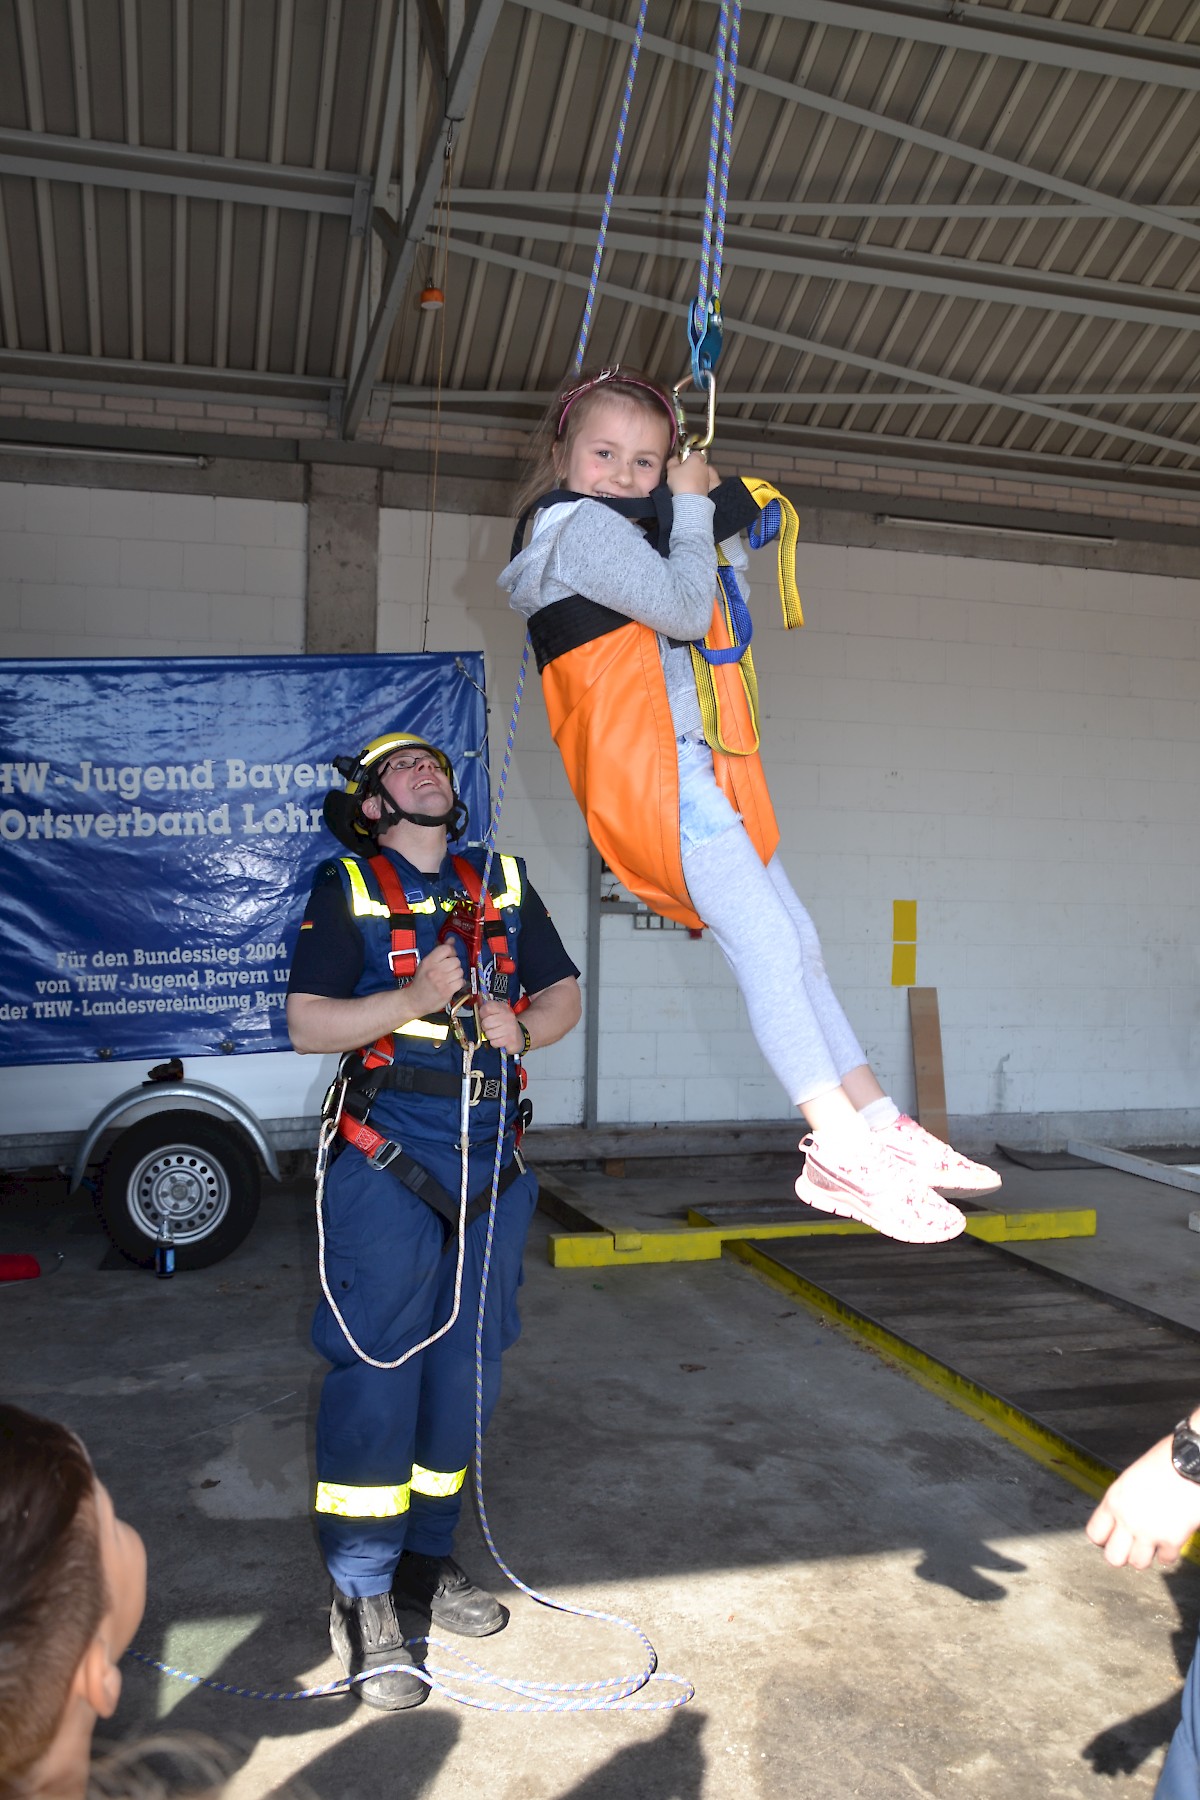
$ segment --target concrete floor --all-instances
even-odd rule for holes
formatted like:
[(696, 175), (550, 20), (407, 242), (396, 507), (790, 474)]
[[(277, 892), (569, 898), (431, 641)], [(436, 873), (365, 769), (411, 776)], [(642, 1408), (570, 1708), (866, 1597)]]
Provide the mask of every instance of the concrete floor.
[[(386, 1717), (341, 1699), (268, 1706), (192, 1689), (131, 1664), (114, 1733), (142, 1732), (163, 1720), (237, 1746), (233, 1800), (265, 1795), (297, 1776), (322, 1800), (487, 1794), (494, 1800), (831, 1800), (835, 1796), (1069, 1800), (1151, 1795), (1200, 1609), (1197, 1573), (1113, 1573), (1082, 1536), (1087, 1499), (733, 1262), (613, 1271), (551, 1271), (538, 1215), (527, 1261), (523, 1337), (506, 1362), (506, 1388), (484, 1458), (487, 1508), (500, 1551), (530, 1585), (635, 1619), (656, 1645), (662, 1667), (694, 1682), (697, 1699), (680, 1711), (533, 1717), (468, 1710), (436, 1695), (416, 1713)], [(299, 1686), (336, 1675), (325, 1634), (327, 1589), (309, 1518), (311, 1426), (322, 1365), (306, 1344), (316, 1279), (308, 1184), (270, 1189), (251, 1241), (219, 1267), (162, 1284), (137, 1271), (100, 1269), (106, 1247), (85, 1205), (65, 1200), (61, 1182), (13, 1179), (0, 1203), (0, 1249), (64, 1255), (56, 1274), (0, 1289), (0, 1347), (9, 1399), (66, 1420), (83, 1434), (120, 1508), (147, 1537), (152, 1591), (139, 1647), (200, 1674), (261, 1688)], [(1194, 1198), (1108, 1171), (1036, 1174), (1005, 1165), (1008, 1205), (1097, 1205), (1102, 1233), (1092, 1242), (1025, 1247), (1025, 1252), (1200, 1326), (1200, 1238), (1186, 1229)], [(460, 1534), (460, 1559), (513, 1606), (508, 1631), (469, 1649), (491, 1671), (546, 1681), (593, 1681), (641, 1666), (634, 1639), (505, 1592), (471, 1519)], [(638, 1224), (693, 1198), (780, 1191), (757, 1167), (740, 1183), (711, 1163), (677, 1170), (674, 1202), (646, 1178), (567, 1177), (608, 1222)], [(1147, 1441), (1173, 1421), (1147, 1418)]]

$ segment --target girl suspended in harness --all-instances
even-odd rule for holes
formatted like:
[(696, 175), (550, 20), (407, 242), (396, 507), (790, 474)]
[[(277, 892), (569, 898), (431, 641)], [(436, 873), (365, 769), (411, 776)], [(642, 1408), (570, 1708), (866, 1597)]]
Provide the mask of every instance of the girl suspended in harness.
[[(730, 604), (718, 600), (718, 558), (738, 576), (748, 561), (738, 533), (758, 520), (766, 484), (721, 479), (699, 455), (678, 458), (680, 419), (671, 392), (640, 370), (604, 369), (564, 391), (545, 419), (510, 562), (499, 582), (528, 621), (553, 733), (594, 843), (612, 871), (654, 910), (686, 924), (708, 926), (735, 974), (759, 1048), (809, 1126), (796, 1193), (808, 1205), (860, 1220), (907, 1242), (937, 1242), (957, 1236), (966, 1221), (947, 1198), (986, 1195), (1002, 1185), (996, 1173), (961, 1156), (900, 1112), (878, 1082), (828, 980), (814, 923), (792, 888), (777, 852), (779, 837), (759, 758), (752, 665), (732, 648)], [(533, 538), (520, 548), (529, 516)]]

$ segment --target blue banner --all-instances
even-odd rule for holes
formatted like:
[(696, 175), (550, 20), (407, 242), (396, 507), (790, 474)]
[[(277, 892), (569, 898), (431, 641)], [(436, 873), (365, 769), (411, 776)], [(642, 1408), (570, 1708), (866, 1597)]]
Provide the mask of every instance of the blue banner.
[(288, 1049), (284, 1011), (287, 973), (305, 899), (319, 861), (340, 849), (320, 817), (325, 792), (343, 783), (330, 764), (397, 726), (423, 736), (451, 754), (470, 815), (469, 842), (483, 839), (489, 806), (483, 657), (467, 654), (0, 661), (0, 1065), (234, 1053)]

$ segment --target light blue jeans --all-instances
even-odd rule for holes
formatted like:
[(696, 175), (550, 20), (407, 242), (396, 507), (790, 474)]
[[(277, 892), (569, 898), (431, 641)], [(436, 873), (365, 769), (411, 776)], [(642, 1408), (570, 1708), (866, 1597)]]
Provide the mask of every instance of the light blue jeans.
[(677, 739), (680, 803), (680, 837), (682, 854), (686, 857), (739, 824), (740, 816), (716, 782), (712, 754), (702, 735), (690, 733)]
[(691, 735), (678, 740), (680, 783), (680, 830), (684, 875), (694, 908), (709, 928), (735, 975), (756, 1041), (793, 1104), (803, 1103), (837, 1087), (846, 1073), (866, 1063), (866, 1057), (828, 981), (816, 926), (796, 895), (777, 855), (765, 867), (737, 813), (716, 782), (711, 751), (703, 741)]

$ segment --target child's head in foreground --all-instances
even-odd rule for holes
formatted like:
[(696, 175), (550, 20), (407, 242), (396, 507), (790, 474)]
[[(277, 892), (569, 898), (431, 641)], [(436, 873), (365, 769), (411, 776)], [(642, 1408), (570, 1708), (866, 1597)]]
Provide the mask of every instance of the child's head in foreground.
[(121, 1691), (119, 1664), (142, 1617), (145, 1600), (145, 1551), (138, 1533), (118, 1518), (80, 1440), (64, 1426), (0, 1403), (0, 1796), (83, 1794), (95, 1718), (112, 1716)]

